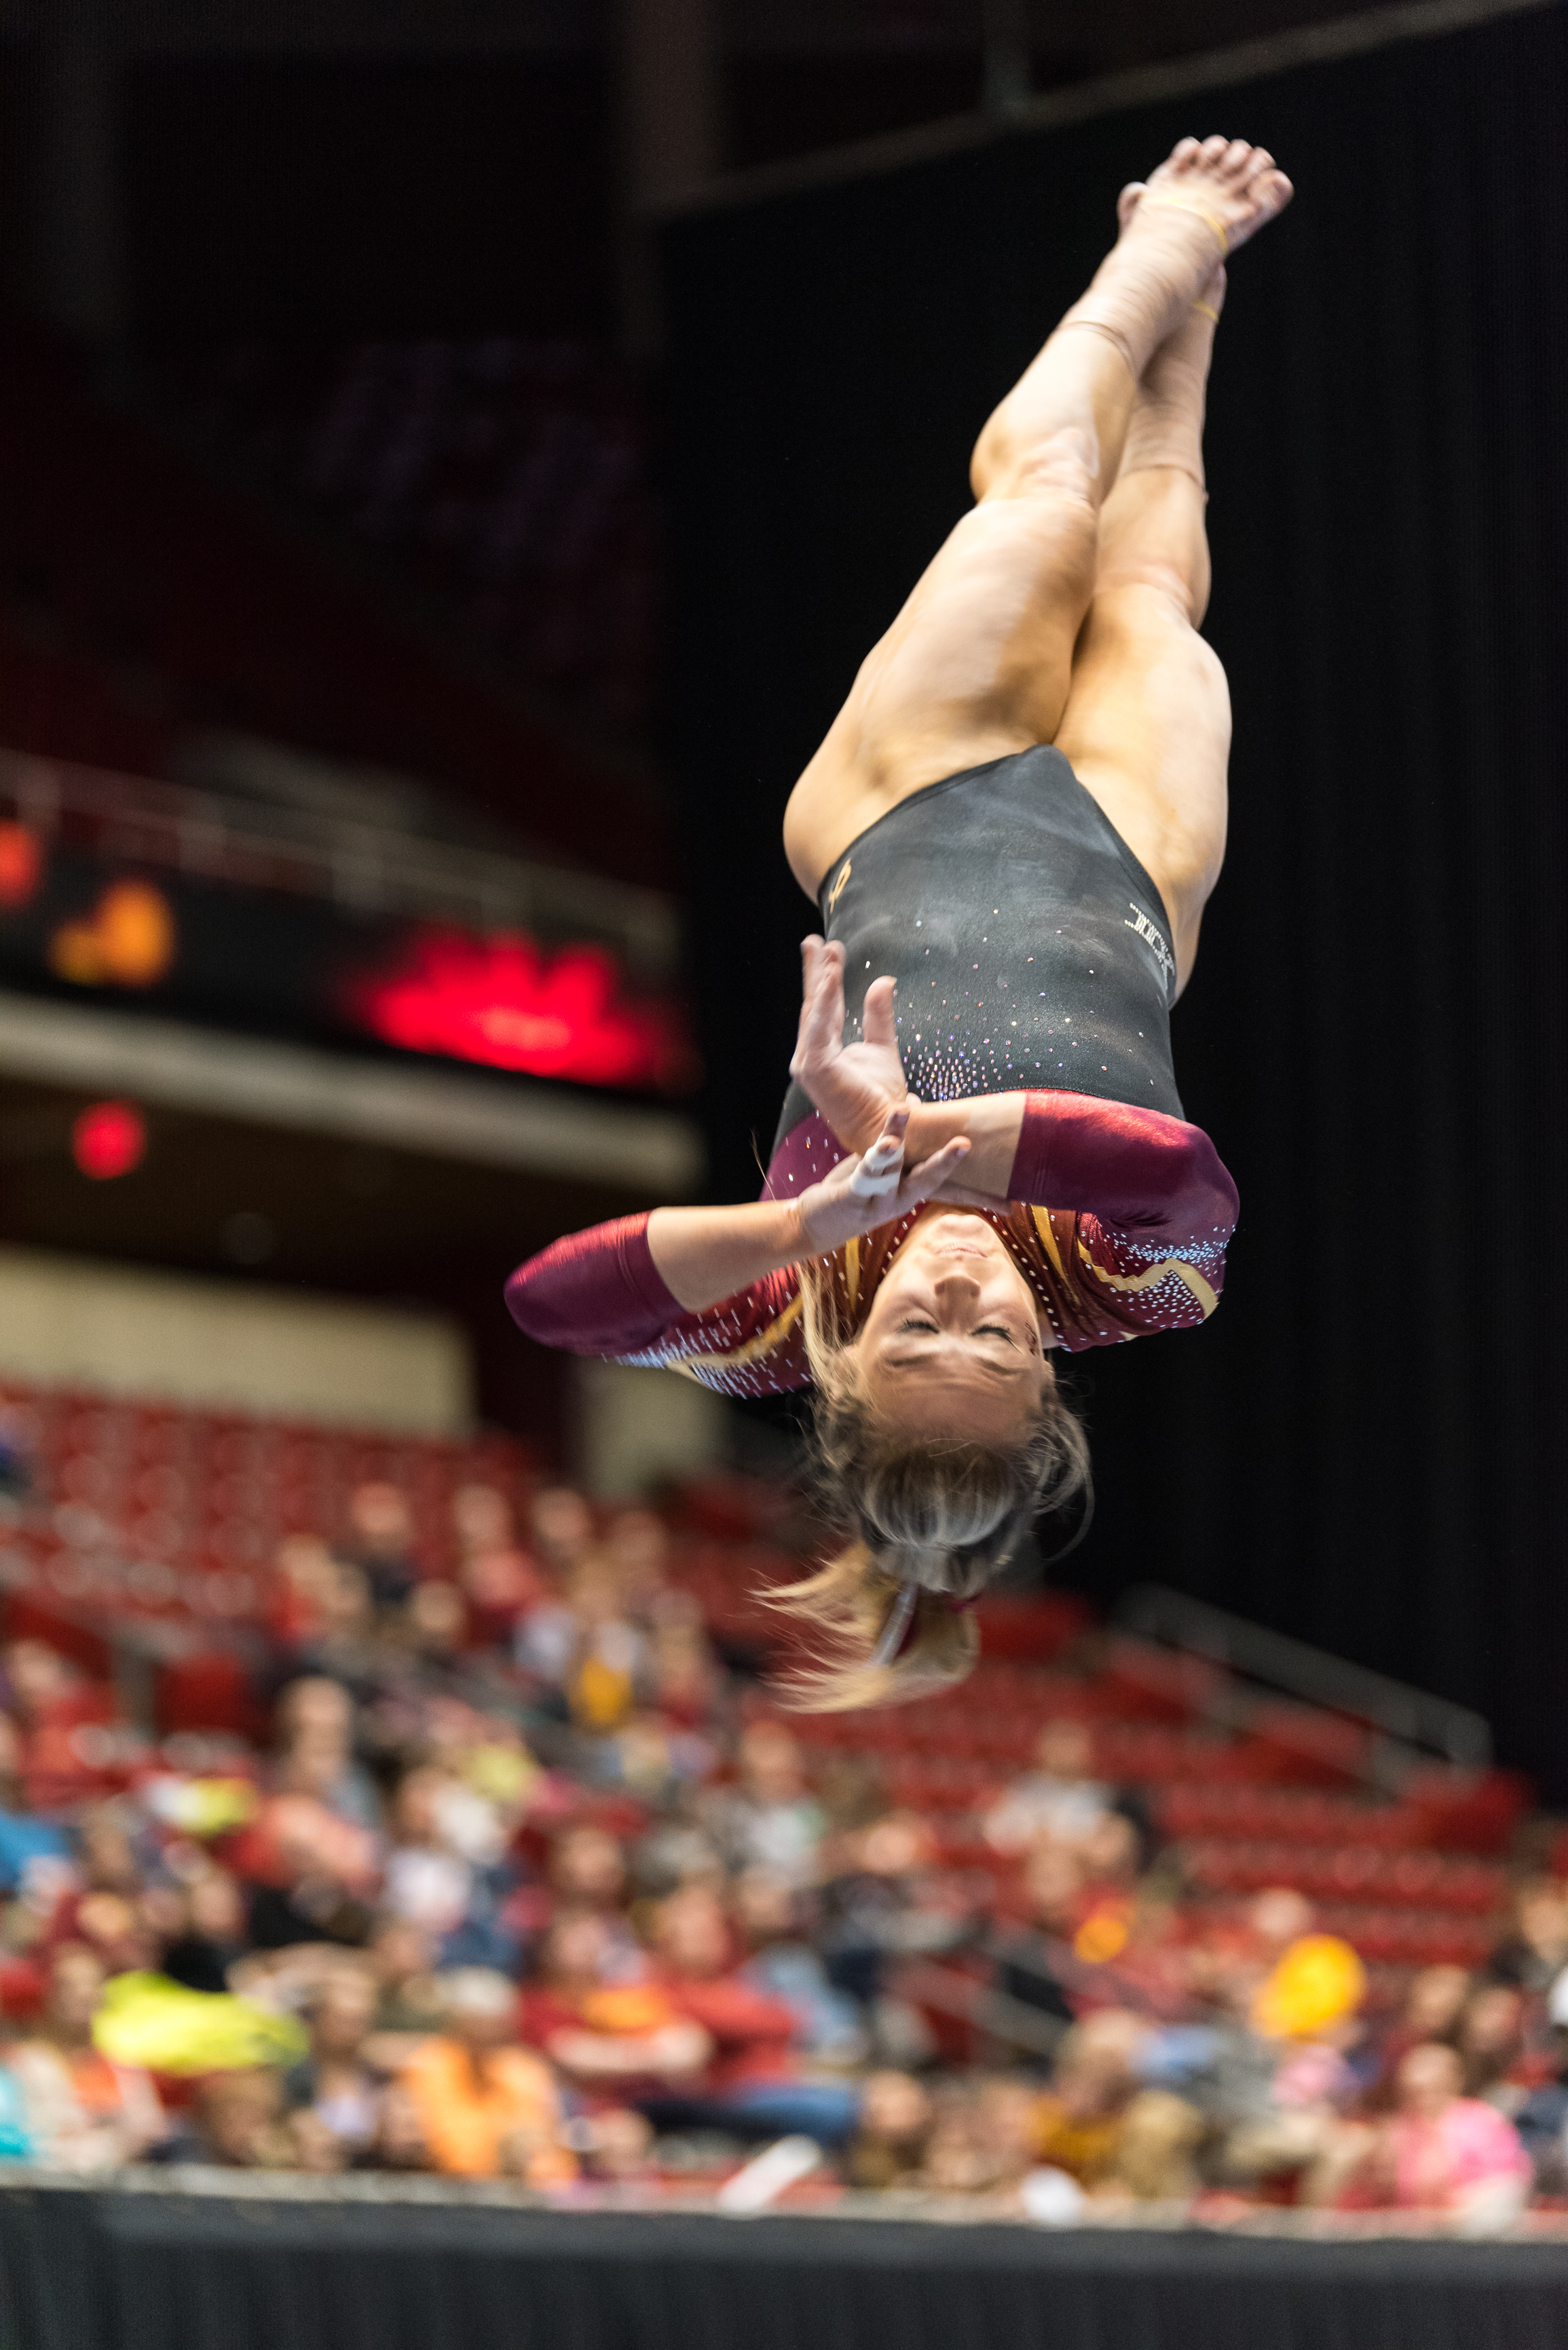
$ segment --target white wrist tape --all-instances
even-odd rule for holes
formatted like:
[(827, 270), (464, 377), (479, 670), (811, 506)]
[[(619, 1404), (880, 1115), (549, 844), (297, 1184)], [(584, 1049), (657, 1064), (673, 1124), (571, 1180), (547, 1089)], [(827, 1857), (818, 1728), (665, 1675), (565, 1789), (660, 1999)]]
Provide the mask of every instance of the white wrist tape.
[(904, 1155), (901, 1145), (888, 1159), (879, 1145), (867, 1155), (849, 1180), (848, 1190), (857, 1196), (866, 1199), (882, 1198), (897, 1191), (902, 1178)]

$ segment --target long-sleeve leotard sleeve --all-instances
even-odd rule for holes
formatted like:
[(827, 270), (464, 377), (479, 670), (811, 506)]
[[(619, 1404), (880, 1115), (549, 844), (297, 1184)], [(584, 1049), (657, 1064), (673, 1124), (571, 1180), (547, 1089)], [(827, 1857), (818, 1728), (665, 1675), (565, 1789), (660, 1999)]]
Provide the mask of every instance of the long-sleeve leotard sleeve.
[(505, 1298), (509, 1312), (526, 1334), (544, 1344), (580, 1354), (615, 1356), (648, 1343), (683, 1312), (655, 1266), (649, 1241), (647, 1212), (566, 1236), (516, 1269), (506, 1283)]
[(1031, 1204), (1037, 1226), (1046, 1203), (1058, 1240), (1070, 1222), (1073, 1257), (1085, 1296), (1097, 1299), (1108, 1320), (1086, 1343), (1192, 1325), (1213, 1312), (1223, 1286), (1225, 1257), (1240, 1208), (1236, 1185), (1203, 1129), (1158, 1112), (1062, 1091), (1030, 1091), (1010, 1181), (1010, 1197)]
[(582, 1355), (610, 1357), (635, 1365), (681, 1369), (724, 1392), (755, 1396), (801, 1386), (808, 1376), (799, 1336), (798, 1281), (793, 1268), (774, 1273), (701, 1313), (685, 1312), (652, 1262), (646, 1212), (566, 1236), (515, 1270), (505, 1287), (507, 1307), (524, 1333), (542, 1343)]

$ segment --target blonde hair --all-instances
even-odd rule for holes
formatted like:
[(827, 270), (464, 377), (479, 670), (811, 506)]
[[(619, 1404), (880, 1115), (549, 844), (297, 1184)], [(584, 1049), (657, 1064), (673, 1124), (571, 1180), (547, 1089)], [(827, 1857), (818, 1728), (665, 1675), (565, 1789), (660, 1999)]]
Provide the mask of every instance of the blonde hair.
[[(1038, 1418), (1012, 1443), (915, 1439), (879, 1418), (866, 1393), (861, 1366), (835, 1320), (831, 1290), (821, 1267), (802, 1267), (803, 1334), (815, 1387), (815, 1446), (817, 1482), (828, 1513), (852, 1538), (818, 1574), (766, 1594), (769, 1603), (826, 1637), (835, 1654), (796, 1669), (778, 1692), (794, 1711), (830, 1711), (909, 1701), (964, 1679), (979, 1657), (979, 1629), (966, 1609), (1010, 1559), (1037, 1516), (1091, 1491), (1085, 1435), (1045, 1364)], [(880, 1654), (897, 1609), (903, 1625), (891, 1654)]]

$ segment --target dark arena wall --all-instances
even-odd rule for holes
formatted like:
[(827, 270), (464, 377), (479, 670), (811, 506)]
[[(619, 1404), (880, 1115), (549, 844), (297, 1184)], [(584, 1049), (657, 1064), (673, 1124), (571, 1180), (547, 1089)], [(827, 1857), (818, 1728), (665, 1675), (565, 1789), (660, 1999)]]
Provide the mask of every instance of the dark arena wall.
[(556, 2350), (734, 2349), (737, 2344), (820, 2344), (833, 2350), (944, 2350), (1003, 2341), (1028, 2350), (1545, 2350), (1568, 2324), (1568, 2267), (1560, 2245), (1374, 2241), (1329, 2244), (1206, 2236), (1199, 2230), (1053, 2232), (982, 2225), (917, 2226), (883, 2220), (566, 2214), (499, 2208), (434, 2188), (421, 2200), (297, 2192), (106, 2194), (49, 2185), (0, 2197), (0, 2326), (27, 2350)]
[(822, 183), (755, 193), (675, 223), (667, 238), (680, 576), (680, 750), (716, 1196), (746, 1196), (774, 1124), (797, 1006), (797, 941), (813, 921), (778, 846), (784, 799), (871, 644), (967, 500), (967, 453), (981, 420), (1087, 278), (1112, 233), (1114, 196), (1186, 133), (1222, 129), (1270, 145), (1297, 184), (1291, 213), (1234, 263), (1212, 388), (1209, 444), (1216, 593), (1206, 629), (1230, 671), (1236, 716), (1231, 854), (1175, 1033), (1184, 1100), (1238, 1176), (1244, 1205), (1223, 1312), (1201, 1333), (1080, 1360), (1072, 1376), (1096, 1451), (1098, 1516), (1068, 1575), (1104, 1596), (1149, 1575), (1481, 1708), (1497, 1724), (1503, 1755), (1568, 1797), (1563, 1487), (1564, 922), (1568, 670), (1563, 643), (1568, 255), (1568, 16), (1547, 5), (1447, 32), (1439, 11), (1406, 11), (1413, 38)]

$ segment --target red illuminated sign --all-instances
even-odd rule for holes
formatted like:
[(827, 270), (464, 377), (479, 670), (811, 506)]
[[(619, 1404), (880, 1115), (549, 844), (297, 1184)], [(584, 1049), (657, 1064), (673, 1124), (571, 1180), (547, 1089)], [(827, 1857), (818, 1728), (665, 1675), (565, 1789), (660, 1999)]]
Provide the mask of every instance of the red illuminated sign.
[(14, 908), (26, 904), (36, 888), (42, 870), (42, 850), (36, 836), (19, 822), (0, 821), (0, 907)]
[(679, 1013), (670, 1004), (629, 1003), (619, 996), (619, 974), (611, 955), (594, 946), (572, 946), (547, 957), (531, 939), (513, 933), (481, 941), (455, 933), (430, 933), (418, 942), (402, 972), (363, 983), (355, 992), (354, 1011), (377, 1037), (403, 1048), (545, 1076), (615, 1087), (670, 1087), (689, 1076), (689, 1051)]
[(95, 1180), (113, 1180), (130, 1173), (140, 1164), (145, 1154), (147, 1138), (144, 1118), (134, 1105), (122, 1101), (106, 1101), (90, 1106), (78, 1116), (72, 1129), (72, 1157), (80, 1173)]

